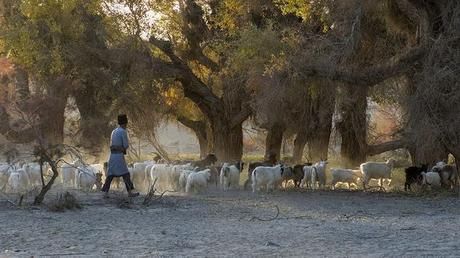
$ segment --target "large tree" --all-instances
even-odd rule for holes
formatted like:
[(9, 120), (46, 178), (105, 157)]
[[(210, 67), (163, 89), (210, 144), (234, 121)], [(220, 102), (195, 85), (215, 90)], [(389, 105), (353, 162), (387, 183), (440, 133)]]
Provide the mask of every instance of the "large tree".
[[(248, 37), (252, 37), (260, 31), (268, 28), (266, 24), (256, 17), (258, 11), (260, 15), (260, 5), (241, 1), (226, 1), (218, 2), (212, 1), (207, 5), (200, 5), (194, 1), (178, 1), (180, 8), (179, 13), (181, 24), (178, 31), (170, 30), (178, 34), (169, 35), (170, 40), (164, 40), (159, 36), (153, 35), (150, 39), (150, 43), (159, 49), (168, 57), (165, 65), (172, 68), (172, 76), (181, 83), (185, 97), (193, 101), (206, 117), (210, 124), (212, 144), (219, 159), (224, 160), (241, 159), (243, 143), (242, 123), (246, 120), (251, 113), (250, 100), (252, 95), (247, 86), (250, 78), (260, 75), (260, 71), (252, 68), (257, 59), (262, 60), (264, 56), (270, 56), (271, 53), (276, 54), (276, 49), (262, 49), (244, 45)], [(233, 12), (238, 15), (231, 17), (225, 15)], [(204, 12), (205, 7), (209, 8), (208, 12)], [(260, 65), (254, 65), (260, 69)], [(249, 14), (245, 12), (249, 9)]]

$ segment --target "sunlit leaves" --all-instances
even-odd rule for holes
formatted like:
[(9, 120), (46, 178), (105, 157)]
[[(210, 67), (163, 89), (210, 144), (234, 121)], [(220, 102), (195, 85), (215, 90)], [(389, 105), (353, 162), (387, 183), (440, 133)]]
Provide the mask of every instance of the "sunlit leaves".
[(226, 30), (231, 34), (236, 33), (240, 27), (242, 21), (244, 21), (243, 17), (246, 15), (248, 9), (246, 1), (236, 0), (224, 0), (220, 2), (219, 10), (219, 15), (213, 15), (213, 21), (216, 26), (222, 28)]
[(308, 20), (310, 18), (311, 12), (311, 3), (310, 1), (300, 0), (274, 0), (275, 3), (279, 6), (283, 13), (284, 14), (293, 14), (300, 17), (304, 20)]

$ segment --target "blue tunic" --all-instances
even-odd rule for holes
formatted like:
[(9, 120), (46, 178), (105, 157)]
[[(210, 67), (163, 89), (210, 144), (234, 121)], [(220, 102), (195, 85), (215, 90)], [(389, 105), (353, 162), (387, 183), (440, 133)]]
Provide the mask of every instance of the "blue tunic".
[[(107, 172), (109, 176), (121, 176), (125, 174), (129, 173), (129, 171), (126, 163), (125, 158), (123, 153), (111, 153), (108, 163), (108, 170)], [(118, 127), (112, 131), (111, 138), (111, 146), (119, 146), (128, 149), (129, 145), (128, 135), (126, 130), (120, 127)]]

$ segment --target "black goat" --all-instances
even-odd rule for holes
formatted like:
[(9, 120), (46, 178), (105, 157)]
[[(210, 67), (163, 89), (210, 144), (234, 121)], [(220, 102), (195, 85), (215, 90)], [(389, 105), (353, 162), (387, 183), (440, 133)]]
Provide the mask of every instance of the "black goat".
[(300, 188), (300, 185), (304, 175), (303, 167), (306, 166), (310, 166), (313, 164), (311, 163), (307, 163), (303, 164), (299, 164), (294, 166), (292, 175), (289, 179), (294, 181), (294, 183), (295, 187)]
[(405, 182), (404, 189), (405, 191), (410, 190), (411, 190), (411, 186), (414, 182), (415, 183), (421, 184), (422, 180), (422, 176), (421, 173), (423, 172), (427, 172), (427, 166), (428, 165), (424, 164), (420, 167), (414, 166), (406, 168), (405, 171)]

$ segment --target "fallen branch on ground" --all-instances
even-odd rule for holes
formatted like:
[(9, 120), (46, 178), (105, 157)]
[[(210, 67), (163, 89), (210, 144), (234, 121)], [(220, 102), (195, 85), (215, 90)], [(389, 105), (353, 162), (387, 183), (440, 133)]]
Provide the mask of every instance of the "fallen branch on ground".
[(272, 221), (278, 218), (280, 211), (278, 206), (276, 204), (275, 207), (277, 211), (276, 215), (272, 218), (268, 219), (263, 219), (256, 216), (254, 216), (248, 221), (255, 221), (253, 220), (264, 221)]

